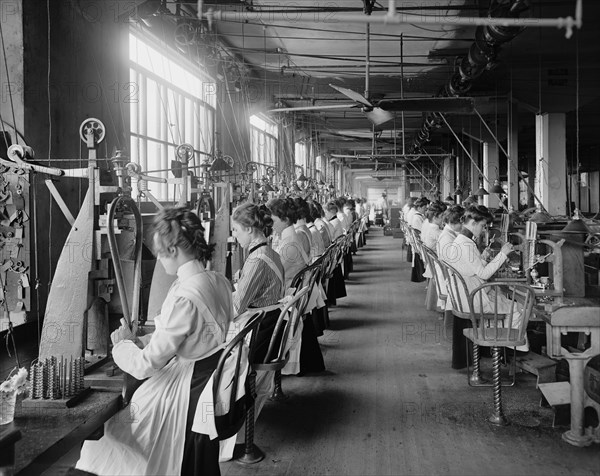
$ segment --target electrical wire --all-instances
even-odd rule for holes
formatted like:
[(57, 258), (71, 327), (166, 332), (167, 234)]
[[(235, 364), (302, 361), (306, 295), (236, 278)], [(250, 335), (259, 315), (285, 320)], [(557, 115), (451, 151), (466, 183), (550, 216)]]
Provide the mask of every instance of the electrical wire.
[[(347, 35), (361, 35), (365, 33), (357, 31), (346, 31), (309, 27), (293, 26), (265, 23), (258, 23), (246, 21), (226, 20), (227, 23), (246, 25), (261, 26), (265, 25), (274, 28), (290, 29), (292, 30), (330, 33), (338, 35), (342, 34)], [(405, 35), (405, 39), (409, 41), (441, 41), (445, 39), (444, 37), (436, 37), (413, 35)], [(376, 41), (397, 41), (399, 34), (387, 33), (372, 33)], [(290, 39), (307, 39), (323, 41), (339, 41), (339, 36), (330, 38), (306, 37), (288, 37), (278, 35), (277, 38)], [(453, 41), (458, 41), (473, 42), (473, 37), (468, 38), (453, 38)], [(261, 38), (261, 36), (255, 35), (246, 35), (246, 38)], [(362, 41), (362, 38), (356, 38), (354, 39), (346, 39), (343, 41)], [(232, 37), (241, 36), (229, 33), (223, 36)]]

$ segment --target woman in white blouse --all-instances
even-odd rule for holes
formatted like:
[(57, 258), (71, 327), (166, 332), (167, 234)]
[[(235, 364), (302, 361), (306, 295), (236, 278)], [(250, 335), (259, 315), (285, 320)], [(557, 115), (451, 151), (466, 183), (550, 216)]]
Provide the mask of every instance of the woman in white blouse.
[(154, 223), (154, 249), (158, 260), (168, 274), (177, 276), (166, 297), (159, 316), (155, 319), (156, 329), (151, 335), (138, 338), (122, 320), (123, 325), (111, 334), (114, 362), (125, 372), (140, 380), (147, 379), (135, 391), (129, 405), (105, 424), (104, 435), (99, 441), (87, 441), (83, 446), (76, 468), (102, 475), (160, 474), (165, 475), (190, 474), (219, 475), (219, 441), (201, 428), (204, 419), (201, 395), (220, 358), (233, 315), (231, 288), (227, 279), (222, 275), (205, 269), (205, 263), (209, 258), (215, 245), (207, 245), (204, 239), (204, 230), (198, 216), (183, 208), (171, 208), (159, 212)]
[[(461, 274), (470, 292), (491, 278), (507, 259), (509, 254), (513, 251), (513, 245), (508, 242), (503, 244), (497, 255), (488, 263), (477, 248), (475, 241), (484, 231), (493, 220), (493, 216), (485, 206), (472, 206), (465, 211), (462, 229), (453, 242), (456, 252), (456, 256), (445, 260)], [(493, 298), (483, 294), (482, 302), (478, 298), (474, 304), (478, 307), (474, 311), (494, 312), (496, 304)], [(501, 314), (510, 312), (511, 302), (503, 296), (498, 296), (497, 312)], [(520, 315), (516, 314), (513, 318), (513, 326), (517, 328), (520, 323)], [(528, 351), (528, 344), (516, 349), (522, 351)], [(468, 298), (459, 290), (461, 300)]]
[(308, 230), (310, 231), (312, 244), (311, 255), (313, 262), (322, 255), (326, 248), (324, 234), (326, 231), (323, 223), (322, 228), (323, 232), (317, 227), (316, 220), (320, 219), (320, 215), (316, 207), (312, 201), (307, 201), (307, 203), (309, 210), (307, 221)]
[(323, 218), (324, 214), (323, 208), (319, 202), (310, 200), (309, 202), (309, 206), (311, 210), (311, 214), (313, 219), (313, 223), (321, 236), (324, 248), (324, 250), (328, 248), (332, 241), (331, 235), (329, 227), (325, 222)]
[(443, 214), (446, 210), (446, 206), (443, 202), (437, 201), (431, 203), (426, 210), (426, 222), (424, 222), (421, 231), (421, 239), (424, 245), (435, 251), (438, 239), (442, 231), (441, 227), (442, 227)]
[(307, 202), (301, 197), (294, 198), (294, 203), (296, 207), (297, 217), (296, 223), (294, 225), (296, 231), (302, 242), (304, 250), (311, 262), (315, 259), (313, 252), (313, 242), (312, 236), (307, 224), (309, 220), (310, 211)]
[[(437, 201), (429, 204), (426, 213), (426, 219), (423, 224), (421, 231), (421, 239), (423, 246), (435, 251), (438, 238), (441, 233), (442, 216), (447, 207), (443, 202)], [(437, 300), (437, 290), (435, 284), (432, 279), (441, 281), (442, 271), (438, 267), (434, 270), (427, 265), (423, 276), (429, 279), (426, 302), (429, 310), (437, 303), (439, 308), (442, 303)]]
[(443, 220), (444, 226), (438, 238), (436, 249), (438, 258), (442, 261), (447, 261), (454, 258), (456, 254), (453, 243), (456, 237), (462, 228), (462, 218), (465, 211), (463, 207), (459, 205), (453, 205), (447, 209), (443, 215)]
[[(276, 198), (269, 201), (267, 205), (273, 220), (273, 231), (281, 236), (276, 249), (279, 254), (285, 270), (285, 285), (288, 290), (286, 294), (290, 294), (290, 287), (294, 277), (309, 264), (310, 259), (305, 252), (300, 239), (294, 227), (297, 217), (297, 209), (293, 198)], [(300, 341), (296, 340), (290, 349), (290, 358), (281, 373), (285, 375), (302, 373), (306, 371), (312, 371), (324, 367), (323, 360), (318, 344), (314, 329), (310, 320), (304, 322), (300, 320), (299, 329), (302, 333)], [(308, 311), (312, 311), (315, 304), (311, 305), (312, 295), (308, 305)], [(308, 358), (310, 368), (301, 361)], [(307, 345), (311, 348), (310, 354), (304, 351)], [(317, 365), (312, 365), (314, 361)]]

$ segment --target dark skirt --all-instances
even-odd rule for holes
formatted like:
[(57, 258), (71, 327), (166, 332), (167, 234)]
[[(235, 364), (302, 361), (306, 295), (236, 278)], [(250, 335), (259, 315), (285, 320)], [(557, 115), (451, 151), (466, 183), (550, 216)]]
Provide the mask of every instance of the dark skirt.
[(325, 370), (325, 366), (323, 357), (317, 338), (317, 336), (311, 315), (307, 315), (303, 322), (302, 337), (300, 355), (300, 375), (307, 373), (321, 372)]
[(346, 254), (345, 254), (343, 259), (344, 265), (344, 277), (346, 280), (349, 276), (349, 275), (353, 270), (353, 260), (351, 252), (350, 251)]
[(329, 304), (334, 305), (336, 304), (336, 299), (342, 298), (347, 296), (343, 274), (341, 269), (341, 265), (338, 265), (334, 270), (332, 276), (329, 280), (327, 290), (327, 300)]
[(314, 308), (311, 315), (316, 334), (319, 338), (321, 336), (325, 333), (323, 331), (329, 327), (329, 318), (327, 306), (323, 306), (323, 307), (318, 309)]
[(208, 435), (195, 433), (191, 430), (199, 398), (207, 383), (216, 368), (222, 352), (219, 352), (195, 363), (190, 385), (190, 395), (186, 425), (186, 433), (181, 471), (182, 476), (191, 476), (195, 475), (212, 476), (220, 476), (219, 459), (219, 440), (216, 438), (212, 441)]
[[(275, 309), (268, 312), (261, 322), (253, 347), (250, 351), (249, 359), (251, 363), (263, 363), (264, 359), (266, 356), (275, 327), (281, 311), (280, 309)], [(282, 336), (280, 335), (274, 345), (274, 349), (278, 349)], [(274, 354), (272, 358), (277, 357)]]
[(467, 348), (469, 351), (469, 360), (472, 360), (472, 346), (463, 333), (464, 329), (473, 327), (471, 321), (468, 319), (459, 318), (453, 315), (452, 338), (452, 361), (451, 365), (453, 369), (464, 369), (467, 365)]
[(412, 248), (410, 244), (407, 244), (407, 262), (412, 262), (412, 258), (413, 254), (412, 252)]
[(427, 279), (423, 276), (425, 269), (424, 264), (419, 254), (415, 252), (414, 257), (414, 263), (412, 269), (411, 282), (422, 282)]

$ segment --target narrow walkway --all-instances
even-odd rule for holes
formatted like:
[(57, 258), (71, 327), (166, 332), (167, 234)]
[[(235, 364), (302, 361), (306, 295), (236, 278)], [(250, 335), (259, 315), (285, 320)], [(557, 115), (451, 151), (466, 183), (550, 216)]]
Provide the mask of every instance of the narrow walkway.
[(289, 398), (285, 403), (268, 402), (258, 419), (255, 442), (268, 456), (261, 462), (249, 467), (231, 461), (221, 465), (223, 476), (245, 475), (481, 475), (600, 475), (600, 449), (598, 445), (577, 449), (561, 441), (562, 429), (551, 428), (552, 411), (539, 406), (540, 396), (533, 376), (519, 373), (515, 387), (502, 389), (506, 414), (512, 424), (503, 428), (494, 427), (485, 421), (492, 408), (492, 389), (467, 387), (466, 370), (452, 370), (450, 366), (451, 333), (447, 332), (437, 313), (424, 310), (425, 283), (410, 283), (410, 266), (400, 251), (401, 241), (382, 235), (381, 229), (372, 229), (368, 236), (368, 244), (355, 255), (355, 270), (347, 284), (348, 294), (330, 313), (332, 326), (320, 340), (325, 356), (327, 371), (323, 374), (301, 377), (284, 377), (283, 387)]

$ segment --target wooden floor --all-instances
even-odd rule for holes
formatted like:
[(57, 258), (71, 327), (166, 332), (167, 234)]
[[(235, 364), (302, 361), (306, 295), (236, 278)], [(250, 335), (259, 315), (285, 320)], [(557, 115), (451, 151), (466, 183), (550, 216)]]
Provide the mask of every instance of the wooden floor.
[(283, 387), (289, 398), (285, 403), (268, 402), (258, 419), (255, 442), (267, 455), (259, 464), (243, 466), (235, 462), (221, 463), (222, 475), (465, 475), (469, 474), (520, 475), (600, 475), (600, 445), (583, 448), (572, 447), (560, 439), (564, 428), (552, 428), (552, 410), (539, 406), (540, 396), (531, 374), (518, 374), (516, 387), (502, 389), (506, 414), (512, 425), (500, 428), (487, 424), (486, 419), (492, 407), (492, 388), (472, 388), (467, 385), (466, 370), (453, 370), (450, 366), (451, 335), (437, 313), (424, 310), (425, 284), (410, 283), (410, 267), (401, 252), (401, 241), (384, 235), (377, 227), (369, 232), (367, 245), (354, 258), (355, 270), (347, 283), (348, 297), (340, 300), (330, 313), (332, 327), (319, 339), (325, 356), (327, 370), (324, 374), (300, 377), (284, 377)]

